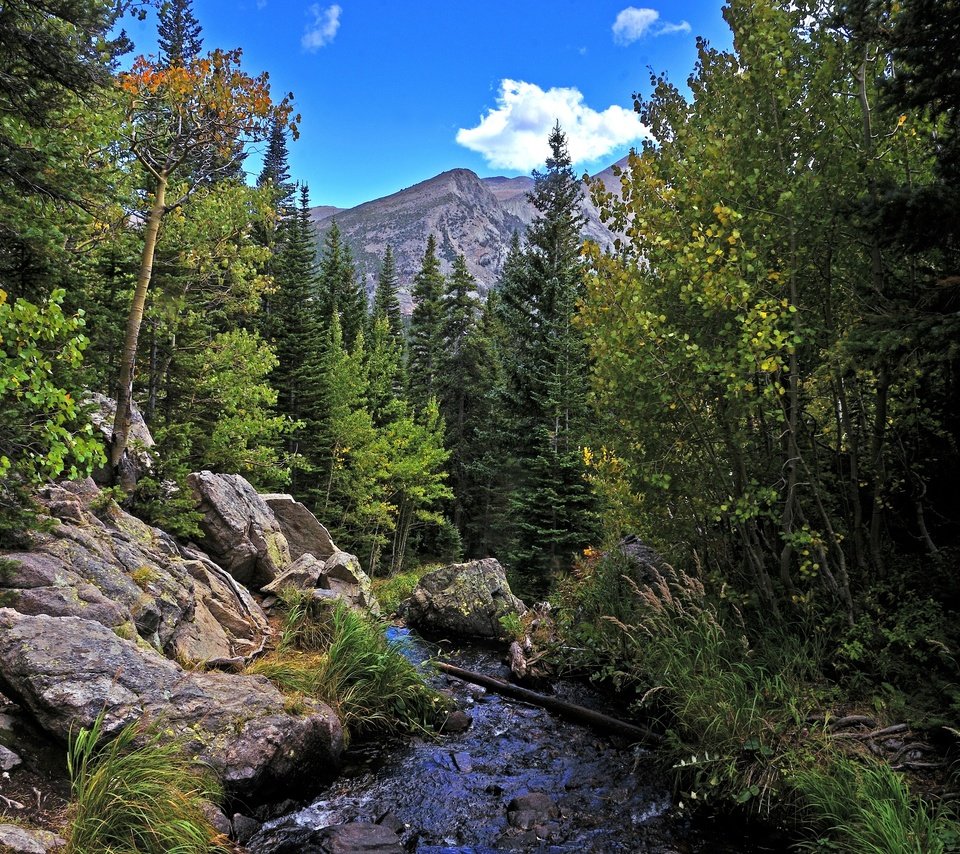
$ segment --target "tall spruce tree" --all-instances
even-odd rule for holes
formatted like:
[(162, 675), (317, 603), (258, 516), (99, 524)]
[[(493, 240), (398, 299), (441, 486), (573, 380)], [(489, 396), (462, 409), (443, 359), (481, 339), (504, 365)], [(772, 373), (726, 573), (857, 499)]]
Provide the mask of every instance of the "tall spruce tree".
[(356, 270), (351, 251), (343, 239), (339, 226), (334, 219), (324, 238), (320, 262), (320, 274), (318, 294), (319, 306), (324, 322), (328, 322), (335, 312), (339, 318), (344, 344), (348, 350), (352, 348), (366, 324), (367, 307), (366, 296)]
[(393, 336), (386, 317), (376, 317), (373, 321), (373, 327), (370, 333), (369, 344), (366, 348), (368, 384), (367, 396), (369, 410), (376, 426), (383, 427), (393, 419), (406, 405), (404, 394), (404, 379), (402, 342), (398, 342)]
[(461, 506), (460, 530), (466, 557), (477, 557), (504, 554), (508, 530), (503, 523), (508, 514), (509, 484), (504, 460), (507, 455), (507, 432), (503, 429), (502, 406), (504, 400), (503, 339), (498, 292), (494, 290), (487, 295), (476, 330), (471, 337), (471, 348), (477, 352), (471, 363), (477, 372), (473, 386), (480, 392), (471, 395), (467, 437), (468, 448), (462, 455), (464, 459), (464, 480), (459, 489), (457, 500)]
[(261, 171), (257, 179), (257, 188), (269, 188), (273, 196), (273, 204), (277, 215), (276, 220), (281, 222), (295, 212), (295, 202), (296, 186), (291, 181), (288, 162), (288, 149), (286, 137), (286, 129), (282, 122), (274, 121), (271, 126), (268, 144)]
[[(270, 252), (270, 258), (267, 263), (267, 272), (277, 279), (283, 275), (281, 258), (294, 230), (293, 222), (297, 211), (294, 200), (297, 186), (290, 180), (285, 126), (273, 121), (261, 171), (257, 179), (257, 189), (267, 195), (268, 207), (265, 214), (255, 220), (252, 225), (252, 233), (255, 241)], [(278, 294), (264, 294), (259, 315), (259, 328), (264, 337), (273, 342), (281, 334), (284, 321), (278, 307)]]
[(445, 281), (436, 252), (437, 246), (435, 237), (430, 234), (421, 266), (414, 280), (412, 295), (414, 302), (408, 341), (408, 374), (410, 402), (422, 411), (431, 399), (436, 398), (439, 390), (438, 380), (443, 358), (443, 296), (445, 289)]
[(201, 26), (193, 13), (192, 0), (164, 0), (159, 9), (157, 34), (160, 65), (164, 67), (180, 67), (199, 56), (202, 48)]
[(383, 318), (387, 320), (391, 336), (399, 342), (403, 341), (404, 333), (402, 313), (398, 297), (398, 277), (395, 259), (391, 245), (388, 244), (385, 251), (375, 290), (371, 312), (371, 330), (376, 319)]
[(529, 197), (539, 213), (528, 231), (524, 248), (514, 242), (500, 285), (500, 317), (504, 339), (504, 403), (506, 440), (512, 490), (509, 498), (511, 538), (506, 557), (522, 586), (535, 595), (545, 592), (550, 573), (569, 567), (573, 554), (589, 542), (595, 528), (592, 499), (585, 479), (581, 447), (587, 420), (587, 357), (584, 343), (573, 323), (573, 313), (582, 288), (580, 182), (573, 172), (564, 134), (558, 124), (549, 137), (551, 152), (544, 172), (534, 172), (534, 187)]
[(80, 209), (90, 209), (111, 196), (118, 183), (95, 152), (112, 153), (114, 139), (108, 135), (111, 85), (110, 62), (130, 45), (124, 36), (107, 41), (120, 11), (115, 4), (101, 0), (80, 3), (73, 0), (25, 0), (0, 7), (0, 285), (14, 301), (18, 296), (40, 302), (55, 288), (65, 284), (71, 249), (77, 242), (68, 233)]
[[(306, 423), (317, 418), (315, 390), (319, 381), (323, 345), (320, 321), (316, 311), (315, 298), (317, 282), (315, 243), (309, 212), (309, 191), (306, 185), (300, 187), (300, 201), (296, 216), (285, 230), (284, 242), (274, 259), (273, 267), (275, 292), (272, 299), (273, 314), (277, 321), (273, 325), (273, 343), (278, 362), (271, 378), (278, 394), (277, 410), (302, 425), (288, 439), (288, 451), (311, 457), (313, 450), (309, 435), (303, 428)], [(304, 475), (295, 469), (291, 486), (296, 492)]]
[(465, 257), (461, 254), (456, 259), (442, 299), (443, 317), (443, 358), (438, 384), (440, 411), (446, 421), (446, 445), (451, 454), (448, 466), (450, 477), (449, 482), (454, 494), (452, 515), (454, 524), (460, 530), (463, 519), (463, 510), (470, 488), (468, 474), (470, 462), (476, 450), (472, 445), (473, 428), (472, 417), (477, 400), (486, 392), (480, 384), (486, 377), (484, 359), (486, 355), (477, 328), (480, 303), (476, 295), (476, 281), (468, 270)]

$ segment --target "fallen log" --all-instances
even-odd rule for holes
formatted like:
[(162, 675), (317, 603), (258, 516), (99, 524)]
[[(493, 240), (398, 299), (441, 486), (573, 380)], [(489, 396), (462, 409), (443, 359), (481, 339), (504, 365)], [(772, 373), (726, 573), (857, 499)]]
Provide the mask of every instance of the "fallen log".
[(635, 725), (590, 709), (529, 690), (500, 679), (464, 669), (444, 662), (436, 662), (435, 666), (441, 671), (458, 678), (487, 688), (500, 694), (529, 703), (556, 713), (572, 721), (585, 724), (608, 733), (624, 736), (635, 741), (650, 743), (657, 743), (662, 740), (662, 736), (648, 728)]

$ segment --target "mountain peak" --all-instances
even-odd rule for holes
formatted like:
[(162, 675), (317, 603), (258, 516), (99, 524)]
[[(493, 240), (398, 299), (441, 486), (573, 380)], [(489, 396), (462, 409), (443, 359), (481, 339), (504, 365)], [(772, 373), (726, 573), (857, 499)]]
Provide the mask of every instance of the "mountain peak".
[[(382, 198), (366, 202), (346, 210), (326, 206), (312, 209), (312, 218), (320, 234), (326, 231), (334, 214), (344, 240), (350, 246), (368, 292), (372, 293), (386, 245), (391, 245), (397, 265), (401, 304), (407, 312), (411, 308), (410, 289), (413, 279), (420, 267), (428, 236), (435, 234), (442, 270), (448, 274), (457, 255), (463, 254), (482, 294), (498, 281), (514, 233), (523, 233), (538, 213), (527, 198), (534, 181), (529, 176), (481, 178), (468, 168), (454, 168)], [(586, 198), (583, 209), (587, 217), (586, 236), (608, 246), (613, 237), (599, 219), (598, 212)]]

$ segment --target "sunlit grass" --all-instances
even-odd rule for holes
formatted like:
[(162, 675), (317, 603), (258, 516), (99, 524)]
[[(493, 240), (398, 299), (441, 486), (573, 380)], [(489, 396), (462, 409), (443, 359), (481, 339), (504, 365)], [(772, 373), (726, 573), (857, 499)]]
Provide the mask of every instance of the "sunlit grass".
[(394, 574), (387, 578), (372, 580), (373, 590), (382, 609), (385, 614), (394, 614), (403, 602), (410, 597), (422, 577), (428, 573), (438, 568), (438, 564), (421, 566), (408, 571)]
[(386, 639), (381, 622), (340, 602), (333, 604), (315, 601), (306, 593), (286, 590), (283, 600), (287, 609), (277, 650), (247, 667), (247, 672), (267, 676), (285, 693), (318, 699), (333, 707), (350, 733), (357, 735), (416, 731), (430, 728), (449, 704), (445, 698), (427, 685), (421, 673), (402, 654), (397, 644)]
[(219, 800), (222, 794), (210, 771), (183, 753), (179, 742), (163, 737), (159, 731), (143, 732), (137, 724), (128, 725), (115, 737), (102, 744), (103, 718), (101, 714), (90, 729), (82, 729), (69, 740), (68, 767), (72, 790), (65, 854), (204, 854), (229, 850), (203, 811), (204, 801)]

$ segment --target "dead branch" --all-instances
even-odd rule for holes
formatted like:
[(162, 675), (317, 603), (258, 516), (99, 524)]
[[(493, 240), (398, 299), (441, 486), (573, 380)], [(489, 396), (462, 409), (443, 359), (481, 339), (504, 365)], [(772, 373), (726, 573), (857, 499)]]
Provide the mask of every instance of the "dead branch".
[(662, 741), (662, 736), (645, 727), (641, 727), (583, 707), (531, 691), (500, 679), (460, 668), (443, 662), (437, 662), (436, 667), (443, 672), (472, 683), (480, 685), (501, 694), (547, 709), (576, 722), (588, 725), (603, 731), (624, 736), (639, 741), (656, 743)]

